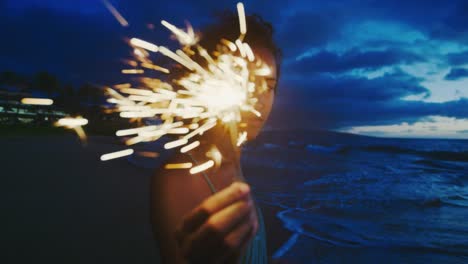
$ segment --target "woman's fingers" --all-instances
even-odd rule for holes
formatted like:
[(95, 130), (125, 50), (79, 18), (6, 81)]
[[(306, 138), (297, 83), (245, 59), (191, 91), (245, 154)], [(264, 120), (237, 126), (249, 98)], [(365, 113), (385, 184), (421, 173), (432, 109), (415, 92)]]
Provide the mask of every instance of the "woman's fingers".
[(201, 232), (205, 231), (210, 232), (214, 231), (219, 234), (223, 235), (223, 237), (235, 228), (249, 214), (252, 209), (252, 201), (249, 199), (244, 199), (233, 204), (222, 210), (210, 217), (202, 227)]
[(226, 207), (245, 197), (249, 194), (250, 190), (249, 186), (247, 184), (239, 182), (235, 182), (228, 187), (213, 195), (209, 197), (199, 206), (193, 210), (184, 218), (180, 231), (183, 233), (189, 233), (194, 232), (198, 228), (212, 215)]
[(224, 263), (237, 263), (237, 261), (255, 233), (256, 227), (255, 223), (257, 219), (256, 218), (255, 214), (252, 210), (249, 215), (244, 218), (243, 222), (239, 225), (230, 233), (226, 236), (224, 240), (224, 244), (227, 250), (223, 259), (221, 262)]
[[(236, 231), (245, 222), (249, 219), (253, 208), (251, 199), (244, 199), (234, 203), (211, 216), (197, 231), (187, 236), (182, 243), (182, 252), (184, 252), (189, 259), (209, 259), (214, 261), (222, 258), (227, 255), (231, 254), (235, 251), (241, 251), (237, 244), (236, 237), (241, 237), (244, 232), (243, 229)], [(240, 233), (227, 240), (228, 234), (234, 231)]]
[(245, 221), (253, 207), (249, 194), (250, 190), (248, 184), (237, 182), (232, 184), (228, 187), (211, 196), (204, 201), (184, 218), (180, 227), (176, 233), (176, 238), (181, 250), (185, 257), (193, 262), (202, 261), (205, 263), (211, 263), (220, 259), (227, 254), (227, 249), (232, 245), (226, 247), (225, 243), (234, 243), (225, 240), (226, 235), (239, 226)]

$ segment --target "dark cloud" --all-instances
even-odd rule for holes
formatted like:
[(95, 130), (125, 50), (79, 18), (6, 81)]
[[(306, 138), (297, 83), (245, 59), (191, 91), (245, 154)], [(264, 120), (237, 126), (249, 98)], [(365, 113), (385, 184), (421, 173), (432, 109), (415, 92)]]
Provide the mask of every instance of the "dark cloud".
[(355, 69), (365, 69), (372, 70), (387, 66), (405, 63), (411, 63), (424, 60), (422, 58), (416, 55), (409, 53), (397, 50), (373, 51), (365, 52), (361, 52), (357, 50), (352, 50), (341, 55), (326, 51), (322, 51), (310, 57), (307, 57), (298, 62), (294, 63), (286, 68), (290, 71), (296, 73), (307, 74), (319, 72), (339, 73)]
[(463, 64), (468, 64), (468, 51), (464, 52), (454, 53), (449, 53), (447, 56), (447, 61), (450, 65), (454, 66), (465, 65)]
[(433, 27), (431, 33), (431, 37), (436, 38), (451, 40), (457, 39), (463, 41), (468, 40), (468, 29), (466, 25), (468, 25), (468, 2), (464, 1), (455, 1), (448, 7), (451, 7), (449, 12)]
[(454, 101), (442, 103), (415, 101), (392, 100), (383, 102), (368, 100), (355, 100), (344, 97), (323, 99), (319, 100), (309, 96), (306, 93), (301, 96), (308, 98), (300, 101), (296, 101), (297, 106), (286, 106), (279, 104), (275, 106), (271, 116), (270, 124), (274, 127), (286, 129), (297, 128), (306, 129), (315, 128), (338, 129), (338, 128), (355, 126), (388, 125), (405, 122), (411, 123), (416, 122), (422, 118), (432, 115), (438, 115), (457, 118), (468, 118), (468, 99), (464, 98)]
[(461, 79), (466, 78), (468, 77), (468, 69), (462, 68), (452, 68), (448, 74), (445, 77), (446, 80), (457, 80)]
[(284, 51), (287, 56), (297, 56), (311, 48), (316, 47), (321, 47), (334, 38), (338, 36), (342, 24), (339, 14), (333, 14), (329, 12), (325, 13), (320, 12), (300, 12), (287, 17), (284, 22), (278, 30), (278, 39)]
[[(365, 78), (349, 77), (334, 77), (326, 74), (309, 76), (308, 79), (282, 82), (278, 92), (275, 110), (272, 114), (272, 122), (275, 126), (286, 127), (298, 127), (305, 128), (318, 127), (337, 128), (343, 126), (362, 124), (388, 124), (400, 121), (416, 120), (421, 117), (431, 114), (444, 113), (454, 113), (455, 107), (442, 108), (442, 104), (435, 107), (427, 103), (411, 101), (402, 101), (401, 97), (424, 94), (428, 96), (430, 92), (419, 84), (419, 80), (402, 73), (395, 73), (369, 80)], [(458, 114), (468, 116), (467, 112)], [(313, 122), (304, 122), (304, 120), (313, 120)], [(466, 101), (459, 106), (467, 105)]]

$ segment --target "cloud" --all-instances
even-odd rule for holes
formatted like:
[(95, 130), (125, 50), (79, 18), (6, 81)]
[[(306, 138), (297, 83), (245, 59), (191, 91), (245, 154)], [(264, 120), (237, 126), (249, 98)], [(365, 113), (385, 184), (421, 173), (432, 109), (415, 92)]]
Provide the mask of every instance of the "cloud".
[(468, 134), (466, 133), (468, 126), (468, 119), (459, 119), (451, 117), (439, 116), (428, 116), (430, 117), (421, 118), (419, 121), (411, 123), (403, 122), (399, 124), (376, 126), (358, 126), (342, 130), (342, 131), (351, 133), (375, 136), (406, 137), (423, 137), (430, 138), (428, 137), (437, 138), (443, 137), (450, 138), (463, 138), (468, 139)]
[(323, 128), (336, 129), (345, 127), (371, 125), (388, 125), (400, 122), (414, 122), (426, 116), (437, 115), (458, 118), (468, 118), (468, 97), (442, 103), (431, 102), (402, 100), (402, 98), (411, 95), (422, 94), (428, 96), (430, 91), (419, 84), (419, 80), (400, 72), (400, 73), (387, 74), (381, 77), (372, 79), (344, 76), (338, 77), (327, 74), (315, 75), (299, 80), (282, 80), (276, 98), (271, 124), (281, 128)]
[(457, 66), (461, 65), (468, 64), (468, 51), (463, 51), (465, 52), (460, 52), (447, 54), (447, 60), (449, 64), (453, 66)]
[(468, 77), (468, 69), (462, 68), (452, 68), (449, 73), (445, 76), (445, 80), (459, 80)]
[(468, 40), (468, 30), (466, 26), (468, 23), (468, 3), (465, 1), (456, 1), (449, 6), (452, 8), (446, 8), (446, 10), (450, 10), (448, 14), (432, 28), (431, 35), (433, 38), (448, 39)]
[(294, 73), (307, 74), (321, 72), (339, 73), (355, 69), (363, 69), (372, 70), (387, 66), (401, 64), (408, 64), (424, 60), (421, 57), (414, 54), (398, 50), (372, 51), (362, 52), (355, 49), (340, 55), (327, 51), (322, 51), (312, 56), (304, 58), (297, 62), (291, 64), (287, 69)]
[(287, 17), (279, 28), (278, 33), (278, 39), (287, 56), (296, 56), (313, 47), (320, 47), (328, 42), (338, 36), (342, 23), (340, 15), (323, 12), (311, 11), (299, 11)]

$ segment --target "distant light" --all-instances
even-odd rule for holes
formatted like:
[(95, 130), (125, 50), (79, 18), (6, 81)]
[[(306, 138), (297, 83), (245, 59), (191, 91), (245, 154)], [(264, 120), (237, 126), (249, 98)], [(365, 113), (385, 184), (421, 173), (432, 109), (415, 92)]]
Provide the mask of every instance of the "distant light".
[(53, 104), (53, 100), (52, 99), (38, 98), (23, 98), (21, 101), (22, 104), (31, 105), (51, 105)]
[(88, 124), (88, 120), (84, 118), (63, 118), (58, 120), (57, 125), (59, 126), (72, 127), (70, 128), (81, 126), (83, 126)]

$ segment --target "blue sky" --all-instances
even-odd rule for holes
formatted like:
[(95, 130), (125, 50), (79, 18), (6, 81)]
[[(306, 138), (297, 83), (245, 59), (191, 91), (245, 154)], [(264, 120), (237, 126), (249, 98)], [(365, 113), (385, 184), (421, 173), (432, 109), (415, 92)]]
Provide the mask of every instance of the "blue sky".
[[(258, 13), (275, 26), (277, 41), (285, 54), (279, 91), (269, 126), (275, 128), (323, 128), (369, 135), (399, 137), (421, 137), (468, 138), (468, 2), (420, 0), (404, 1), (365, 0), (361, 1), (244, 1), (247, 13)], [(210, 22), (214, 10), (235, 9), (236, 1), (199, 1), (175, 0), (166, 2), (151, 0), (111, 0), (131, 24), (129, 28), (122, 28), (98, 0), (67, 1), (63, 0), (0, 0), (0, 25), (4, 39), (0, 45), (0, 70), (13, 70), (26, 73), (47, 70), (70, 82), (85, 81), (104, 83), (119, 81), (121, 60), (128, 57), (130, 51), (123, 40), (127, 37), (137, 36), (159, 44), (166, 44), (170, 41), (165, 30), (158, 26), (161, 18), (182, 26), (186, 18), (196, 27)], [(157, 25), (153, 31), (147, 29), (148, 22)]]

